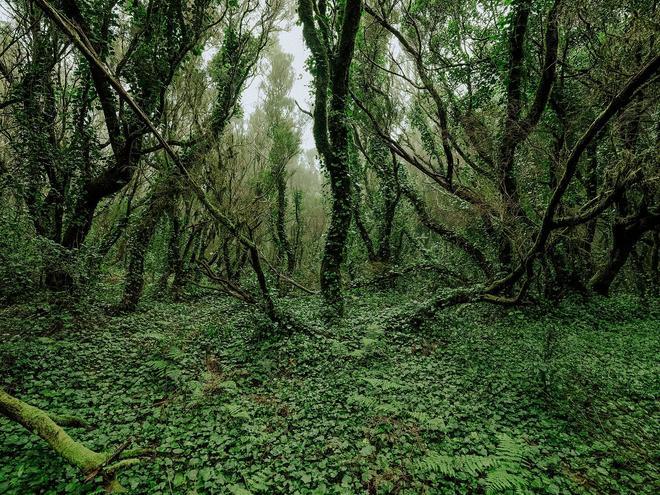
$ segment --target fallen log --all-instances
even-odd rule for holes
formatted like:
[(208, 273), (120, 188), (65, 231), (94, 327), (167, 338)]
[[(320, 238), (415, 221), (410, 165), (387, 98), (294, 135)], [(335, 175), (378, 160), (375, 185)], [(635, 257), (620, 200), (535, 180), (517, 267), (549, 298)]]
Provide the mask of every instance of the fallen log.
[(20, 424), (28, 430), (46, 441), (54, 451), (69, 463), (79, 469), (84, 476), (86, 481), (102, 475), (104, 488), (109, 492), (124, 492), (125, 490), (116, 478), (117, 471), (121, 468), (132, 465), (140, 461), (139, 457), (149, 452), (145, 450), (139, 451), (124, 451), (126, 444), (120, 450), (113, 453), (101, 453), (93, 451), (81, 443), (74, 440), (55, 420), (60, 419), (64, 425), (81, 426), (85, 423), (76, 418), (51, 415), (41, 409), (26, 403), (12, 396), (0, 388), (0, 414)]

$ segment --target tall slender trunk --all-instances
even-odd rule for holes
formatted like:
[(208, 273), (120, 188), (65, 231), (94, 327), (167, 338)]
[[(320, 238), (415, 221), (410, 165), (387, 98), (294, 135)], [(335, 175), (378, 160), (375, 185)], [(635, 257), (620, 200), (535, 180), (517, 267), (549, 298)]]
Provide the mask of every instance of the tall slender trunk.
[(295, 224), (292, 249), (293, 255), (293, 268), (292, 272), (295, 271), (296, 267), (302, 259), (303, 254), (302, 249), (302, 232), (303, 228), (302, 215), (302, 204), (303, 196), (302, 191), (294, 191), (293, 199), (294, 203), (294, 212)]
[(320, 284), (323, 297), (327, 303), (341, 314), (343, 310), (341, 290), (341, 267), (344, 261), (345, 247), (352, 216), (350, 197), (351, 191), (351, 181), (347, 168), (341, 161), (329, 168), (333, 170), (331, 173), (332, 205), (330, 223), (327, 234), (321, 267)]
[[(319, 4), (319, 12), (315, 14), (313, 2), (309, 0), (298, 0), (299, 16), (303, 26), (303, 37), (312, 54), (315, 65), (315, 96), (313, 133), (318, 151), (322, 157), (329, 176), (332, 196), (331, 215), (321, 267), (320, 280), (321, 292), (326, 304), (326, 313), (331, 319), (343, 315), (343, 301), (341, 291), (341, 269), (344, 259), (345, 247), (352, 216), (351, 178), (349, 168), (348, 144), (349, 140), (346, 116), (349, 91), (349, 73), (362, 11), (362, 2), (358, 0), (347, 0), (338, 16), (340, 23), (335, 46), (330, 46), (330, 37), (325, 22), (327, 3)], [(317, 27), (316, 17), (323, 19)], [(328, 105), (328, 93), (331, 99)]]
[(144, 281), (144, 267), (145, 257), (151, 240), (158, 224), (163, 215), (168, 211), (175, 195), (174, 184), (172, 177), (163, 177), (157, 185), (151, 196), (150, 200), (138, 222), (130, 235), (127, 269), (124, 291), (121, 306), (122, 310), (132, 311), (136, 308), (143, 291)]
[(286, 176), (283, 168), (276, 177), (277, 195), (276, 230), (278, 253), (280, 260), (286, 260), (286, 272), (288, 276), (293, 273), (295, 265), (295, 255), (292, 248), (286, 228), (286, 212), (287, 208), (286, 187)]
[(180, 227), (180, 223), (175, 211), (173, 209), (168, 212), (171, 225), (171, 229), (168, 243), (166, 263), (158, 281), (156, 291), (159, 297), (165, 297), (168, 292), (168, 285), (170, 276), (174, 273), (175, 265), (179, 255)]

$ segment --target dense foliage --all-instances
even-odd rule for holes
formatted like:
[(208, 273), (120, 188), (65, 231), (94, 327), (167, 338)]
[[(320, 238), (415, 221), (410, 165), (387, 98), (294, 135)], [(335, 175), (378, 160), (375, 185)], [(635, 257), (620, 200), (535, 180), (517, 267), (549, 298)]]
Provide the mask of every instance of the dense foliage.
[(95, 491), (157, 493), (655, 493), (659, 487), (657, 381), (660, 220), (658, 146), (660, 140), (658, 4), (655, 0), (340, 0), (6, 0), (0, 12), (0, 493), (86, 493)]
[[(206, 297), (194, 303), (154, 305), (150, 310), (130, 316), (108, 317), (101, 312), (54, 314), (48, 307), (23, 305), (2, 311), (3, 341), (1, 348), (3, 385), (49, 412), (82, 414), (95, 428), (75, 431), (77, 437), (98, 448), (125, 441), (156, 448), (156, 457), (123, 474), (122, 482), (139, 493), (474, 493), (499, 486), (520, 488), (523, 493), (653, 493), (657, 482), (657, 353), (657, 311), (648, 315), (643, 301), (624, 297), (606, 301), (569, 300), (558, 307), (522, 311), (479, 307), (449, 311), (414, 334), (383, 331), (383, 318), (392, 308), (392, 294), (372, 295), (354, 291), (347, 308), (347, 321), (331, 337), (298, 335), (285, 339), (255, 340), (256, 317), (239, 304)], [(94, 490), (35, 438), (2, 420), (0, 490), (4, 493), (87, 493)], [(315, 297), (294, 302), (298, 313), (321, 325)]]

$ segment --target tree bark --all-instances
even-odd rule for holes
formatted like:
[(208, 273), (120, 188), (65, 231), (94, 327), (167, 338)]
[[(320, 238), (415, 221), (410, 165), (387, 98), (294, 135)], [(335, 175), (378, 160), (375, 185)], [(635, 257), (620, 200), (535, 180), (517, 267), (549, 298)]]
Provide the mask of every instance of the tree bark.
[(613, 282), (626, 262), (636, 244), (646, 232), (656, 229), (660, 226), (660, 213), (641, 212), (643, 213), (615, 222), (612, 227), (613, 243), (606, 262), (593, 276), (589, 282), (590, 288), (596, 293), (605, 296), (609, 295), (610, 289)]
[(286, 274), (290, 276), (293, 272), (295, 267), (295, 256), (287, 233), (286, 224), (286, 212), (287, 208), (286, 187), (286, 180), (285, 167), (279, 167), (275, 177), (277, 192), (276, 232), (277, 239), (278, 255), (281, 260), (286, 260)]
[(163, 177), (152, 193), (150, 200), (136, 226), (130, 234), (126, 278), (123, 297), (120, 308), (125, 311), (134, 311), (138, 304), (144, 287), (144, 264), (146, 253), (157, 226), (160, 220), (170, 207), (171, 202), (176, 195), (176, 189), (171, 187), (175, 183), (170, 177)]
[[(349, 92), (349, 72), (353, 56), (355, 41), (362, 12), (361, 0), (347, 0), (341, 13), (341, 23), (337, 44), (334, 49), (329, 46), (325, 11), (319, 12), (320, 26), (316, 26), (314, 9), (311, 0), (300, 0), (298, 9), (303, 28), (303, 37), (312, 54), (315, 65), (315, 99), (313, 132), (317, 148), (322, 157), (329, 176), (332, 196), (331, 215), (321, 267), (320, 280), (321, 292), (326, 304), (328, 316), (335, 317), (343, 315), (343, 303), (341, 291), (341, 268), (344, 260), (345, 246), (352, 217), (351, 184), (348, 160), (348, 127), (346, 121), (347, 99)], [(328, 90), (331, 98), (328, 106)]]

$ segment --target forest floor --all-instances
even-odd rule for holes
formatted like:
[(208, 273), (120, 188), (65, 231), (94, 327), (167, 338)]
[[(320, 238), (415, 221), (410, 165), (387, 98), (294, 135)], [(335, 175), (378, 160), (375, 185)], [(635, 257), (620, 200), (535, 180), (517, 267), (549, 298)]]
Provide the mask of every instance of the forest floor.
[[(95, 306), (59, 313), (46, 303), (16, 305), (0, 310), (0, 386), (25, 401), (54, 413), (83, 415), (95, 428), (67, 430), (94, 450), (111, 450), (129, 439), (134, 446), (155, 447), (157, 456), (123, 472), (119, 480), (135, 494), (152, 494), (438, 493), (514, 493), (508, 487), (523, 493), (572, 494), (653, 494), (660, 490), (658, 380), (660, 347), (658, 303), (623, 297), (585, 302), (575, 300), (544, 308), (509, 309), (476, 305), (448, 310), (416, 332), (383, 332), (381, 319), (405, 297), (401, 294), (352, 292), (343, 324), (318, 336), (296, 335), (259, 341), (254, 335), (260, 319), (235, 301), (209, 296), (185, 303), (146, 303), (140, 312), (115, 317)], [(94, 483), (86, 483), (38, 438), (0, 417), (0, 494), (89, 493), (99, 489)], [(319, 301), (314, 298), (291, 300), (291, 309), (305, 321), (319, 321)]]

